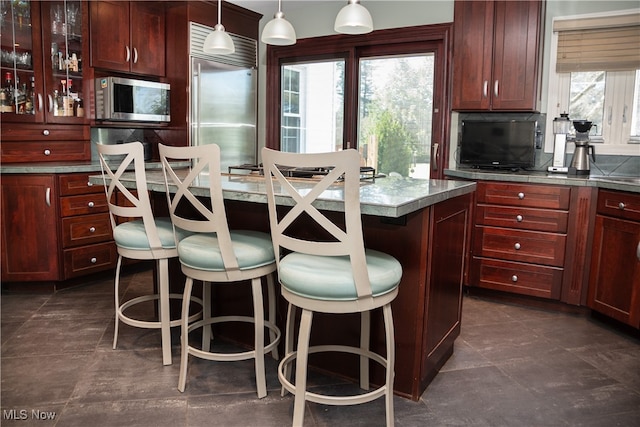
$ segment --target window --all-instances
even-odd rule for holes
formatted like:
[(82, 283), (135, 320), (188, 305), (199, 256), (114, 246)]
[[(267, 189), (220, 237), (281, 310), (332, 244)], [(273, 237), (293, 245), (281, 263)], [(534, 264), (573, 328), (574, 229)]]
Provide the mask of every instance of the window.
[[(640, 155), (640, 27), (637, 23), (639, 14), (634, 13), (592, 15), (554, 20), (554, 31), (552, 35), (552, 48), (556, 48), (556, 54), (552, 54), (552, 70), (550, 74), (548, 115), (555, 117), (566, 111), (572, 120), (588, 120), (594, 123), (590, 136), (591, 142), (599, 144), (595, 151), (602, 154)], [(547, 152), (553, 148), (549, 142), (551, 138), (547, 138)], [(546, 135), (553, 135), (548, 127)]]
[(282, 87), (281, 96), (282, 100), (281, 133), (280, 150), (290, 152), (328, 152), (342, 149), (342, 129), (344, 109), (343, 101), (344, 87), (344, 60), (334, 61), (305, 62), (284, 64), (281, 69), (282, 81)]
[(449, 55), (444, 52), (451, 29), (450, 23), (442, 25), (392, 29), (359, 36), (338, 35), (304, 39), (292, 46), (268, 46), (267, 59), (267, 137), (266, 146), (284, 151), (303, 152), (323, 152), (354, 148), (361, 152), (362, 166), (372, 166), (380, 173), (419, 178), (441, 178), (448, 159), (448, 116), (440, 113), (447, 110), (445, 91), (448, 86), (445, 72)]

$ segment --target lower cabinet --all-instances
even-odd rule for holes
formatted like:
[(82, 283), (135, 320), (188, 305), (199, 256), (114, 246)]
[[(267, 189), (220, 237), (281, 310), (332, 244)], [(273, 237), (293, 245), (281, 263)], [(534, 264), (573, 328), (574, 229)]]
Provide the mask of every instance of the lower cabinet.
[(107, 269), (114, 267), (117, 260), (117, 252), (115, 244), (112, 239), (112, 232), (106, 199), (103, 186), (93, 186), (88, 179), (89, 173), (59, 175), (61, 231), (61, 238), (63, 258), (64, 279), (71, 278)]
[(477, 188), (477, 200), (475, 212), (475, 223), (468, 283), (471, 286), (551, 299), (560, 299), (563, 281), (571, 189), (565, 186), (557, 186), (494, 182), (479, 182)]
[(598, 196), (597, 210), (592, 251), (588, 300), (588, 306), (592, 309), (636, 328), (640, 328), (640, 194), (634, 194), (600, 189)]
[(2, 282), (39, 282), (60, 281), (115, 267), (117, 252), (112, 237), (106, 201), (102, 186), (92, 186), (88, 180), (89, 173), (25, 175), (3, 175), (1, 180), (2, 276)]
[(2, 267), (1, 276), (2, 282), (21, 281), (55, 281), (61, 279), (60, 258), (58, 247), (58, 195), (55, 175), (2, 175), (0, 189), (1, 209), (1, 228), (2, 238), (1, 247)]

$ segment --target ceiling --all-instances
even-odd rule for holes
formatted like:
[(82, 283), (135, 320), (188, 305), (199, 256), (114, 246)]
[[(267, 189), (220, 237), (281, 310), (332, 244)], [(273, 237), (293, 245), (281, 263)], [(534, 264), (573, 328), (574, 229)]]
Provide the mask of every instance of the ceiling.
[[(230, 0), (229, 2), (261, 14), (265, 17), (271, 19), (278, 9), (278, 0)], [(314, 3), (326, 3), (329, 1), (347, 4), (346, 0), (326, 0), (322, 1), (318, 0), (292, 0), (290, 1), (282, 1), (282, 10), (286, 17), (287, 11), (298, 10), (307, 7), (313, 6)], [(339, 10), (339, 5), (336, 5), (337, 9), (335, 10)]]

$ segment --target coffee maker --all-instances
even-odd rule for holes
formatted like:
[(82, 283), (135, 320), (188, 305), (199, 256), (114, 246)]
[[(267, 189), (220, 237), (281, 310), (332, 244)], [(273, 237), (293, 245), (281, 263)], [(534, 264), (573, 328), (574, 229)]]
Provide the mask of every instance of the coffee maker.
[(553, 160), (552, 165), (548, 167), (548, 172), (561, 173), (568, 173), (568, 168), (565, 164), (567, 138), (571, 128), (571, 123), (567, 113), (563, 113), (558, 117), (554, 118), (553, 122), (554, 144)]
[(589, 175), (590, 171), (589, 154), (590, 152), (592, 161), (596, 162), (594, 146), (589, 144), (589, 133), (593, 122), (584, 120), (573, 120), (573, 126), (576, 131), (575, 138), (575, 150), (569, 167), (568, 174), (571, 175)]

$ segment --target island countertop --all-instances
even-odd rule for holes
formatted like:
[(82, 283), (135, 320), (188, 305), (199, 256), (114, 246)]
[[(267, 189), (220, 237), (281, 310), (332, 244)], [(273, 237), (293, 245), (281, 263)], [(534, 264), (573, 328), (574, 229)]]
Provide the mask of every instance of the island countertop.
[[(443, 201), (475, 191), (476, 186), (475, 182), (446, 180), (428, 180), (405, 178), (384, 177), (373, 180), (362, 180), (360, 188), (361, 208), (362, 214), (397, 218)], [(233, 175), (223, 174), (222, 179), (223, 194), (225, 199), (267, 204), (266, 187), (263, 176), (255, 174), (245, 175)], [(316, 205), (319, 209), (334, 211), (343, 211), (342, 194), (342, 186), (337, 184), (327, 189)], [(155, 192), (165, 192), (164, 174), (158, 170), (147, 170), (147, 188)], [(192, 189), (194, 194), (200, 196), (208, 196), (208, 178), (204, 175), (199, 178), (198, 187)], [(122, 180), (125, 186), (134, 184), (133, 173), (124, 173)], [(301, 188), (311, 187), (310, 179), (297, 179), (295, 185)], [(287, 196), (277, 196), (277, 204), (287, 205), (291, 202)], [(95, 184), (103, 184), (103, 178), (99, 175), (90, 176), (90, 181)], [(277, 194), (282, 193), (276, 188)]]

